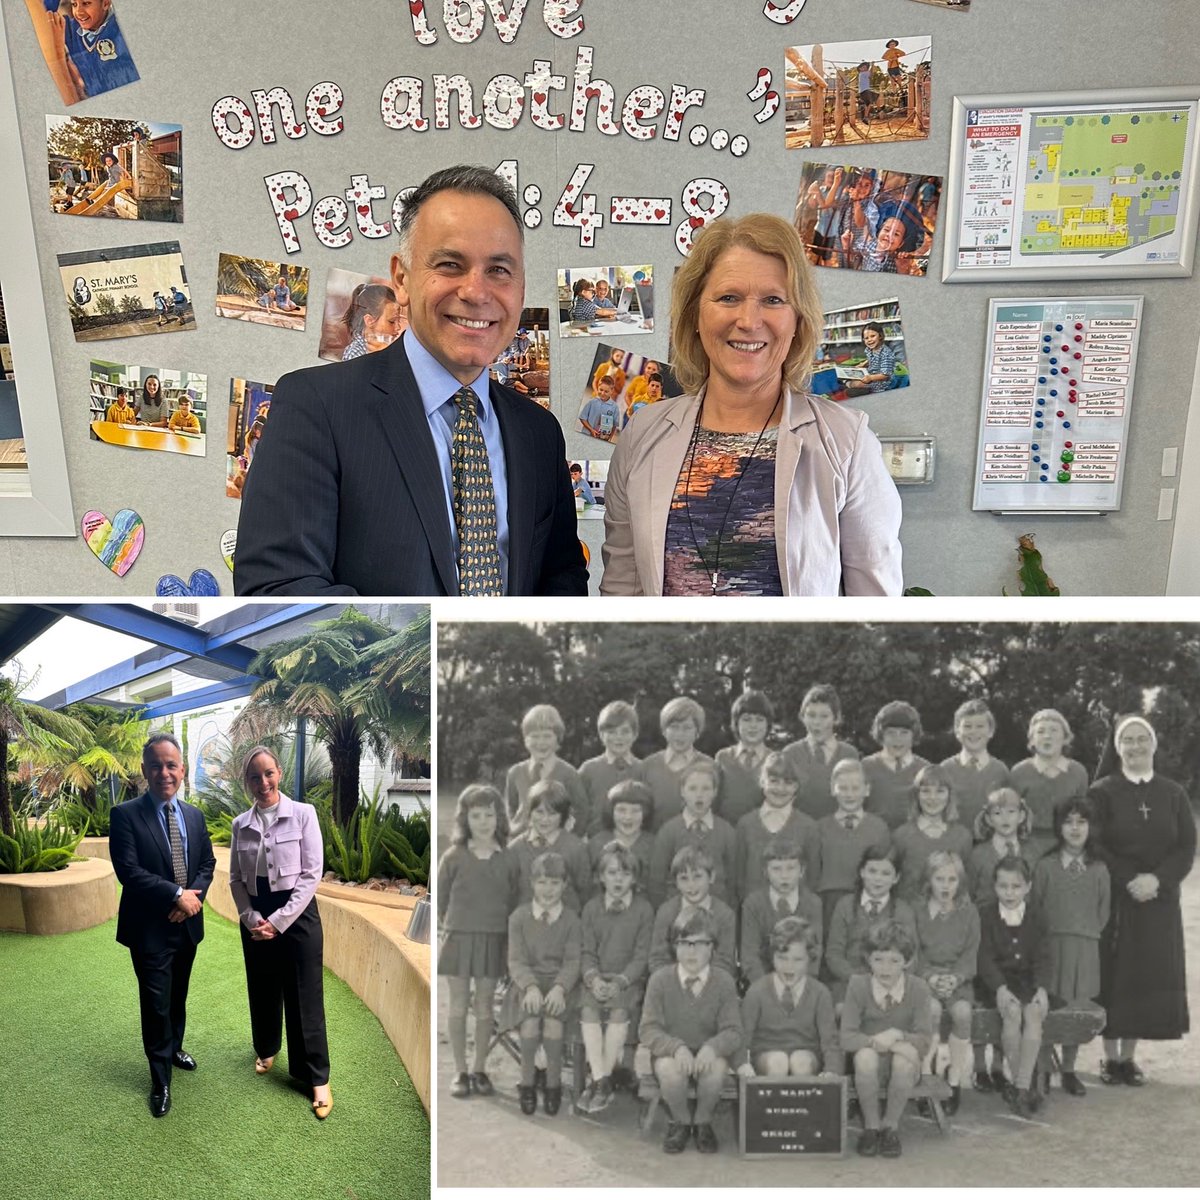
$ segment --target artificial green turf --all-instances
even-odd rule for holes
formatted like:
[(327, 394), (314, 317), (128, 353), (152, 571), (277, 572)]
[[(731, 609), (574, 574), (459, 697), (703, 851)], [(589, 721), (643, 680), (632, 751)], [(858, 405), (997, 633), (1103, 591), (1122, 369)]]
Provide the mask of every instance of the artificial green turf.
[(268, 1076), (255, 1076), (242, 959), (237, 929), (209, 910), (191, 981), (185, 1047), (200, 1064), (194, 1073), (174, 1071), (171, 1112), (163, 1119), (152, 1119), (147, 1106), (149, 1074), (140, 1039), (136, 983), (127, 949), (115, 943), (115, 920), (87, 931), (50, 937), (0, 933), (0, 1195), (7, 1200), (417, 1200), (430, 1194), (430, 1124), (406, 1072), (375, 1017), (333, 973), (325, 971), (325, 998), (335, 1107), (325, 1123), (314, 1120), (308, 1094), (288, 1084), (286, 1046)]

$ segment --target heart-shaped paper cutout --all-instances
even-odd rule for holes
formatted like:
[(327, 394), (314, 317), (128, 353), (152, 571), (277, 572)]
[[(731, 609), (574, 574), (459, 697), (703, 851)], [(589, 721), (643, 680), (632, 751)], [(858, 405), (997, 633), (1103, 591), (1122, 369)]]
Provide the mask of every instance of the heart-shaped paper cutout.
[(143, 545), (145, 530), (144, 521), (133, 509), (122, 508), (112, 521), (100, 510), (88, 510), (81, 520), (81, 528), (88, 547), (103, 565), (119, 577), (123, 577), (135, 563)]
[(194, 571), (187, 582), (172, 574), (163, 575), (156, 584), (156, 595), (160, 597), (207, 597), (220, 595), (219, 587), (215, 578), (208, 570), (200, 568)]
[(234, 568), (234, 557), (237, 539), (237, 529), (229, 529), (222, 534), (220, 540), (220, 549), (224, 562), (231, 572)]

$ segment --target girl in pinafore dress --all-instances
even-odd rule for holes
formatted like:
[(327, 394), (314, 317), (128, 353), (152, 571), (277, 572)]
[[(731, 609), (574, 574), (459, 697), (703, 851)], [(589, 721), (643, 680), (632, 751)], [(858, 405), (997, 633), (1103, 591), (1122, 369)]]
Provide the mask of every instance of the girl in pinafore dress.
[[(497, 788), (473, 783), (458, 796), (451, 846), (438, 863), (436, 894), (440, 934), (437, 974), (447, 977), (449, 1003), (448, 1034), (457, 1073), (449, 1093), (454, 1098), (468, 1098), (471, 1092), (488, 1097), (494, 1090), (485, 1068), (494, 1025), (493, 1004), (496, 982), (507, 973), (507, 918), (515, 892), (515, 861), (505, 852), (508, 824), (503, 798)], [(475, 1044), (473, 1072), (467, 1070), (467, 1015), (474, 981)]]
[[(1095, 853), (1096, 818), (1094, 806), (1088, 798), (1068, 798), (1055, 806), (1053, 818), (1058, 837), (1057, 847), (1040, 860), (1035, 868), (1032, 895), (1034, 903), (1044, 912), (1049, 930), (1053, 977), (1051, 993), (1068, 1002), (1093, 1001), (1101, 992), (1099, 941), (1110, 916), (1111, 887), (1108, 869)], [(1061, 1049), (1063, 1091), (1072, 1096), (1083, 1096), (1086, 1090), (1075, 1069), (1078, 1046), (1064, 1045)]]

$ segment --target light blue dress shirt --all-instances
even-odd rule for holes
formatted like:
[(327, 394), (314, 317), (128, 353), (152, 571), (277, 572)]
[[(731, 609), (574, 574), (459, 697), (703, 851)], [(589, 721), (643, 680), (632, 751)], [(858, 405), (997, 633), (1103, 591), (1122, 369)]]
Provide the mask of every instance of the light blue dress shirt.
[[(456, 562), (458, 551), (458, 537), (453, 515), (451, 461), (452, 434), (457, 412), (453, 397), (463, 386), (420, 344), (410, 327), (403, 333), (404, 347), (420, 393), (424, 411), (432, 435), (442, 477), (450, 530)], [(486, 366), (470, 385), (477, 396), (477, 415), (488, 454), (494, 487), (498, 543), (502, 578), (506, 591), (508, 578), (508, 555), (507, 486), (506, 463), (500, 423), (489, 394), (489, 372)]]

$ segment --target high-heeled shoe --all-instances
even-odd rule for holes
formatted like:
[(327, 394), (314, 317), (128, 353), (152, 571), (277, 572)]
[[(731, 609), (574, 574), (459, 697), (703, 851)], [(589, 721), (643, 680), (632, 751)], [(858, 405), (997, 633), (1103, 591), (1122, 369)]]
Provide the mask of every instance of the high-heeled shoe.
[(323, 1101), (314, 1098), (312, 1102), (312, 1108), (314, 1116), (319, 1120), (325, 1120), (328, 1116), (333, 1106), (333, 1099), (331, 1091), (328, 1099)]

